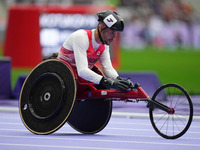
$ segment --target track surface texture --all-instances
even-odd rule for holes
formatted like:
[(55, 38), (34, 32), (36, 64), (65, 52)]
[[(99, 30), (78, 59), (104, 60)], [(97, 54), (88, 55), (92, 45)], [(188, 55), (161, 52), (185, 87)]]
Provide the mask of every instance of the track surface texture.
[[(191, 150), (195, 150), (200, 149), (200, 114), (199, 116), (200, 109), (198, 101), (193, 101), (194, 105), (194, 118), (192, 123), (188, 131), (181, 137), (177, 139), (173, 140), (168, 140), (161, 137), (156, 133), (151, 125), (149, 118), (148, 111), (144, 103), (129, 104), (125, 104), (119, 105), (118, 102), (114, 103), (113, 111), (112, 116), (107, 126), (100, 132), (96, 134), (90, 135), (82, 134), (76, 131), (72, 128), (66, 123), (61, 129), (52, 134), (46, 135), (36, 135), (28, 131), (23, 124), (21, 120), (18, 112), (17, 101), (0, 101), (0, 150), (36, 150), (34, 149), (41, 150), (47, 149), (50, 150), (60, 150), (64, 149), (71, 150), (145, 150), (158, 149), (167, 150), (171, 149), (176, 150), (180, 150), (184, 149)], [(196, 96), (196, 100), (200, 99)]]

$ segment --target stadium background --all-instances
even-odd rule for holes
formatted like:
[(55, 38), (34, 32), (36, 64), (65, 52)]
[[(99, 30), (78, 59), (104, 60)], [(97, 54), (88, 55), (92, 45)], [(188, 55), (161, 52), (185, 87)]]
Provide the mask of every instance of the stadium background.
[[(0, 4), (0, 56), (4, 57), (4, 49), (3, 45), (5, 40), (6, 27), (9, 7), (13, 4), (26, 4), (41, 5), (45, 4), (50, 5), (108, 5), (115, 6), (117, 10), (125, 20), (126, 24), (125, 30), (121, 35), (121, 39), (120, 41), (121, 47), (120, 56), (121, 54), (120, 65), (117, 71), (122, 72), (156, 72), (162, 84), (173, 82), (180, 84), (191, 94), (200, 94), (200, 68), (200, 14), (198, 7), (200, 4), (199, 0), (158, 0), (154, 1), (138, 0), (83, 0), (33, 0), (29, 1), (21, 0), (8, 0), (10, 1), (2, 0)], [(28, 73), (32, 68), (20, 68), (12, 67), (12, 71), (11, 78), (12, 87), (13, 89), (19, 76)]]

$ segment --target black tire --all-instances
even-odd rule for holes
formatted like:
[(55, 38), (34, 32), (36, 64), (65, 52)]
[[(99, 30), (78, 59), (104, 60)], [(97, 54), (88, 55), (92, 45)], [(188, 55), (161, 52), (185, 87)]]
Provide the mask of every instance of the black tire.
[(20, 94), (19, 103), (19, 108), (20, 116), (26, 128), (35, 134), (49, 134), (54, 132), (64, 125), (68, 118), (72, 110), (76, 97), (76, 82), (72, 72), (69, 67), (62, 62), (58, 60), (54, 59), (51, 59), (44, 61), (37, 65), (31, 72), (27, 77), (24, 83)]
[(169, 114), (159, 109), (154, 106), (150, 106), (149, 112), (150, 118), (151, 123), (156, 132), (161, 136), (167, 139), (175, 139), (181, 137), (189, 128), (191, 124), (193, 116), (193, 105), (190, 97), (186, 90), (179, 85), (171, 83), (172, 84), (167, 84), (160, 87), (154, 94), (151, 100), (155, 100), (169, 107), (170, 108), (172, 108), (176, 111), (172, 114)]
[[(109, 122), (112, 112), (112, 101), (109, 101), (105, 99), (90, 99), (86, 100), (76, 101), (72, 111), (67, 121), (70, 126), (79, 132), (83, 133), (84, 134), (94, 134), (99, 132), (103, 129), (104, 129), (108, 122)], [(95, 88), (102, 89), (100, 86), (101, 85), (96, 85), (99, 86)]]

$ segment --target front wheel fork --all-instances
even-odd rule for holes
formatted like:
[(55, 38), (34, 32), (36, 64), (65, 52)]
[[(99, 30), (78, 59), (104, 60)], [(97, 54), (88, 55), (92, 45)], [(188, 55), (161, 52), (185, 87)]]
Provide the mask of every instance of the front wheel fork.
[(174, 114), (175, 112), (174, 108), (171, 108), (155, 100), (149, 99), (147, 100), (148, 104), (147, 102), (147, 107), (153, 110), (154, 108), (158, 108), (168, 113), (169, 114)]

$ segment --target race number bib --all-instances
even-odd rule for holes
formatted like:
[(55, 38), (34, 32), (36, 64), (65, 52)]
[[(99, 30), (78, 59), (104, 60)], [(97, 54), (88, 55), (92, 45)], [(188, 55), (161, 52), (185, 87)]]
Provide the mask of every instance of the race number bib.
[(117, 22), (116, 18), (111, 14), (108, 16), (103, 20), (106, 25), (110, 28), (111, 26)]

